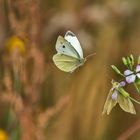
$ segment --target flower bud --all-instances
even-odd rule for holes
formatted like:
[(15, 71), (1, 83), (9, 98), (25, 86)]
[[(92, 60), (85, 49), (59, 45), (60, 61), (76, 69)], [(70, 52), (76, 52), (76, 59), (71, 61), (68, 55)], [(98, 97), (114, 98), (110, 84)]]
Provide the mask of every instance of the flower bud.
[(112, 69), (118, 74), (122, 76), (124, 76), (120, 71), (115, 65), (111, 65)]

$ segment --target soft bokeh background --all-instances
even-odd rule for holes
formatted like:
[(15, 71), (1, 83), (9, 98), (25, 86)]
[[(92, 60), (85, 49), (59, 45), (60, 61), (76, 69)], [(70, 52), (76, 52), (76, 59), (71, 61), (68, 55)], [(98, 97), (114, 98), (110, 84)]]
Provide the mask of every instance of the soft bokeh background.
[[(110, 88), (112, 79), (119, 80), (110, 67), (111, 63), (119, 66), (122, 71), (124, 70), (121, 60), (122, 57), (132, 54), (137, 57), (140, 51), (140, 0), (134, 0), (60, 0), (22, 0), (0, 0), (0, 53), (0, 128), (2, 132), (3, 140), (8, 139), (5, 135), (9, 137), (9, 140), (85, 140), (125, 140), (130, 133), (128, 140), (140, 140), (140, 135), (139, 131), (140, 125), (140, 112), (139, 105), (134, 104), (138, 114), (134, 115), (126, 113), (116, 106), (109, 116), (103, 116), (102, 113), (103, 106)], [(84, 52), (84, 56), (96, 52), (96, 55), (92, 57), (81, 67), (71, 74), (60, 71), (52, 62), (52, 57), (56, 52), (55, 45), (58, 35), (64, 35), (67, 30), (70, 30), (76, 34), (82, 46)], [(17, 52), (12, 48), (9, 54), (6, 46), (7, 42), (15, 35), (26, 49), (26, 52)], [(135, 93), (133, 87), (128, 90), (131, 92), (132, 97), (139, 98)], [(15, 48), (18, 47), (15, 40)]]

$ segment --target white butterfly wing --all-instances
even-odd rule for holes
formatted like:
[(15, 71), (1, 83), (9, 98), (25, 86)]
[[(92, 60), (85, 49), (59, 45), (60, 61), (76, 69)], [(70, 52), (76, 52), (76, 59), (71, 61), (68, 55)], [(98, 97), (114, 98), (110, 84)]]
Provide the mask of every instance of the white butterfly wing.
[(72, 73), (76, 68), (80, 66), (80, 63), (78, 59), (73, 57), (68, 56), (63, 54), (56, 54), (53, 56), (53, 60), (55, 64), (59, 69), (63, 71)]
[(59, 54), (64, 54), (68, 56), (75, 57), (73, 58), (78, 58), (79, 60), (80, 56), (79, 55), (73, 46), (65, 39), (61, 36), (59, 36), (56, 43), (56, 49)]
[(108, 113), (107, 114), (108, 116), (113, 108), (114, 107), (116, 106), (117, 102), (117, 100), (112, 100), (112, 98), (111, 97), (114, 92), (114, 91), (113, 87), (109, 92), (109, 93), (105, 102), (105, 103), (102, 114)]
[(70, 42), (70, 44), (74, 47), (78, 54), (79, 54), (80, 58), (83, 58), (83, 51), (81, 47), (80, 43), (75, 35), (75, 34), (70, 31), (67, 31), (64, 38), (69, 42)]

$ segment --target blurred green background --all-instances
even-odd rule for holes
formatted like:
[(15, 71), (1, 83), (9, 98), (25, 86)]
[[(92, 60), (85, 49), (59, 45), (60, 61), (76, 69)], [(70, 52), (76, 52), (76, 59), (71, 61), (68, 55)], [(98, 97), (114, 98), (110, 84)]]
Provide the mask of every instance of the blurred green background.
[[(121, 70), (124, 70), (121, 60), (122, 57), (132, 54), (137, 57), (140, 51), (140, 0), (134, 0), (61, 0), (42, 0), (38, 1), (34, 0), (24, 1), (17, 0), (13, 1), (9, 0), (0, 0), (0, 49), (1, 53), (0, 66), (0, 107), (0, 127), (7, 135), (9, 140), (56, 140), (125, 140), (125, 138), (120, 138), (128, 129), (132, 135), (127, 140), (140, 140), (140, 135), (139, 130), (140, 124), (139, 119), (140, 110), (138, 105), (134, 104), (137, 114), (132, 115), (122, 111), (118, 105), (114, 108), (110, 115), (102, 115), (102, 110), (108, 93), (111, 87), (111, 79), (120, 80), (111, 69), (110, 65), (114, 64), (120, 67)], [(71, 74), (60, 71), (53, 63), (52, 58), (56, 52), (55, 45), (58, 35), (64, 35), (69, 29), (76, 34), (83, 48), (84, 56), (93, 53), (97, 54), (92, 57), (81, 67)], [(25, 43), (26, 52), (24, 56), (19, 55), (14, 58), (11, 52), (7, 53), (6, 46), (7, 40), (15, 35)], [(135, 93), (136, 91), (132, 88), (129, 89), (132, 97), (139, 98)], [(15, 64), (17, 69), (16, 73), (14, 69)], [(1, 140), (5, 140), (8, 138), (3, 138)]]

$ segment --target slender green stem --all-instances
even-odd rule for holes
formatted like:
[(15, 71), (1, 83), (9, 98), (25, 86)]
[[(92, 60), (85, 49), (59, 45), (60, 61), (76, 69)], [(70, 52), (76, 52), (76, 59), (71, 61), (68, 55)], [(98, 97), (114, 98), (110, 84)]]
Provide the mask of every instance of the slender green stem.
[(18, 94), (20, 91), (21, 87), (19, 79), (18, 71), (16, 65), (13, 65), (13, 69), (14, 79), (14, 89)]
[(124, 74), (120, 73), (121, 76), (124, 77), (125, 77)]
[(129, 96), (129, 98), (133, 101), (138, 104), (140, 104), (140, 102)]
[(135, 81), (134, 84), (134, 85), (138, 93), (140, 93), (140, 91)]

